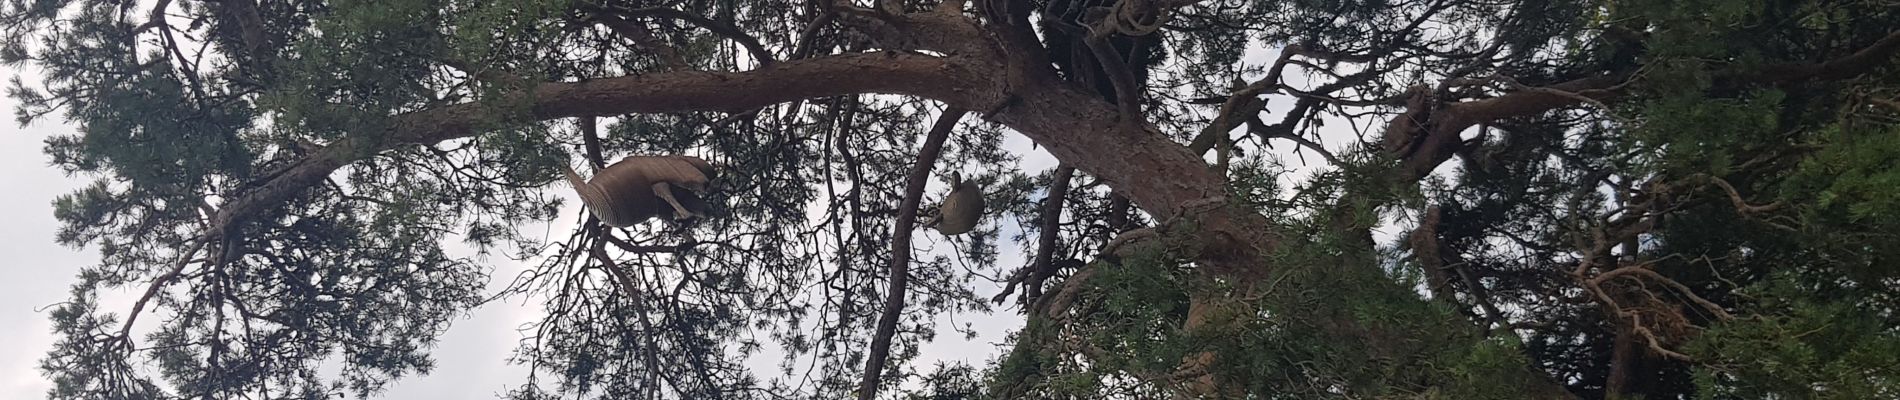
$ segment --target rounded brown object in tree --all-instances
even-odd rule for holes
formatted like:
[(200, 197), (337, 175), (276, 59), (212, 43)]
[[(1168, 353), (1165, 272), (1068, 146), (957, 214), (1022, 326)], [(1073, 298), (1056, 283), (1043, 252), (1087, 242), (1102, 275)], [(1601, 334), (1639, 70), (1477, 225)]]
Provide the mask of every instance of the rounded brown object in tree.
[(705, 215), (707, 205), (700, 196), (706, 190), (715, 172), (710, 162), (692, 156), (673, 155), (669, 156), (630, 156), (600, 170), (593, 178), (585, 180), (571, 168), (563, 165), (563, 171), (567, 179), (576, 189), (584, 205), (604, 223), (613, 227), (624, 227), (634, 225), (656, 216), (684, 219)]
[(940, 207), (938, 217), (933, 222), (937, 230), (944, 235), (956, 235), (966, 233), (974, 229), (984, 212), (985, 207), (982, 189), (976, 182), (963, 180), (959, 173), (951, 173), (951, 190)]

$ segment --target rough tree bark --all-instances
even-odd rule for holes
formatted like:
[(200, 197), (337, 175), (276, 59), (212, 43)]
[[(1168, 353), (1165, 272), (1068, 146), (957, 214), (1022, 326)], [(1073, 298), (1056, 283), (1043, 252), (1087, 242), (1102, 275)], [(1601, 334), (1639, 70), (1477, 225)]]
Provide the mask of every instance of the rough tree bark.
[(891, 235), (892, 249), (889, 280), (885, 302), (876, 325), (872, 343), (858, 391), (860, 400), (867, 400), (875, 398), (889, 354), (889, 349), (905, 303), (911, 253), (911, 238), (921, 197), (944, 143), (956, 124), (967, 111), (961, 109), (952, 108), (944, 111), (930, 130), (913, 166), (906, 178), (904, 196), (899, 206)]

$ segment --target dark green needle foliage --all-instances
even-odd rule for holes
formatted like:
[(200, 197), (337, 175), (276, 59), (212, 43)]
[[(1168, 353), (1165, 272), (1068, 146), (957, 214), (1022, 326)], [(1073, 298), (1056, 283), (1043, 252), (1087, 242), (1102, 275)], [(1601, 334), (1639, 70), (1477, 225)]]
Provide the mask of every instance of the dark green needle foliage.
[[(20, 124), (66, 122), (72, 129), (43, 139), (51, 166), (90, 183), (52, 203), (59, 243), (98, 252), (97, 265), (28, 267), (75, 270), (69, 299), (45, 309), (58, 340), (40, 361), (51, 399), (365, 398), (434, 368), (437, 339), (476, 307), (528, 305), (541, 312), (507, 360), (531, 371), (497, 395), (520, 399), (1050, 398), (1799, 399), (1900, 398), (1900, 78), (1900, 7), (1891, 1), (1050, 0), (905, 1), (679, 0), (0, 0), (0, 60), (20, 71), (7, 89)], [(606, 229), (573, 205), (560, 166), (589, 172), (630, 155), (693, 154), (717, 164), (707, 218)], [(990, 213), (974, 233), (952, 237), (914, 230), (906, 285), (894, 285), (893, 231), (911, 229), (906, 197), (930, 214), (953, 171), (982, 185)], [(925, 342), (976, 333), (963, 319), (979, 312), (1020, 316), (990, 360), (932, 363)], [(958, 117), (939, 153), (924, 146), (932, 124)], [(894, 326), (889, 348), (873, 348), (880, 321)], [(1035, 169), (1046, 152), (1062, 166)], [(913, 173), (930, 184), (907, 193)]]

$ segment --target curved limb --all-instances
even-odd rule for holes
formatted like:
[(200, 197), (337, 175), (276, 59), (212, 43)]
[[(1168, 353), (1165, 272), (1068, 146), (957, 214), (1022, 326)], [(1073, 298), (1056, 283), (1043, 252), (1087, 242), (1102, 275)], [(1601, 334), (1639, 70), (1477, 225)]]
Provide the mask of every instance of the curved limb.
[(671, 191), (671, 185), (666, 182), (659, 182), (652, 185), (652, 189), (655, 194), (673, 208), (675, 219), (680, 220), (690, 219), (699, 215), (684, 208), (674, 196)]

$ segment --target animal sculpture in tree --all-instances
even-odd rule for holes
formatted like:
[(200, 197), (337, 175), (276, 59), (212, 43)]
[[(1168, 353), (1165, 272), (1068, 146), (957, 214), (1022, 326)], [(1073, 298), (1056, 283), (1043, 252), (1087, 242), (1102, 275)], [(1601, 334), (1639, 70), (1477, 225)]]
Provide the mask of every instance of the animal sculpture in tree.
[(625, 158), (599, 171), (590, 179), (584, 179), (570, 167), (562, 166), (567, 179), (576, 189), (584, 205), (604, 223), (613, 227), (625, 227), (641, 223), (652, 217), (670, 215), (671, 219), (682, 220), (705, 215), (707, 204), (700, 196), (705, 192), (715, 172), (710, 162), (692, 156), (673, 155), (669, 156), (634, 156)]
[(940, 207), (937, 217), (925, 223), (925, 227), (933, 227), (945, 235), (956, 235), (969, 232), (977, 225), (984, 211), (985, 206), (981, 188), (976, 182), (963, 180), (961, 175), (953, 172), (950, 177), (951, 190)]

